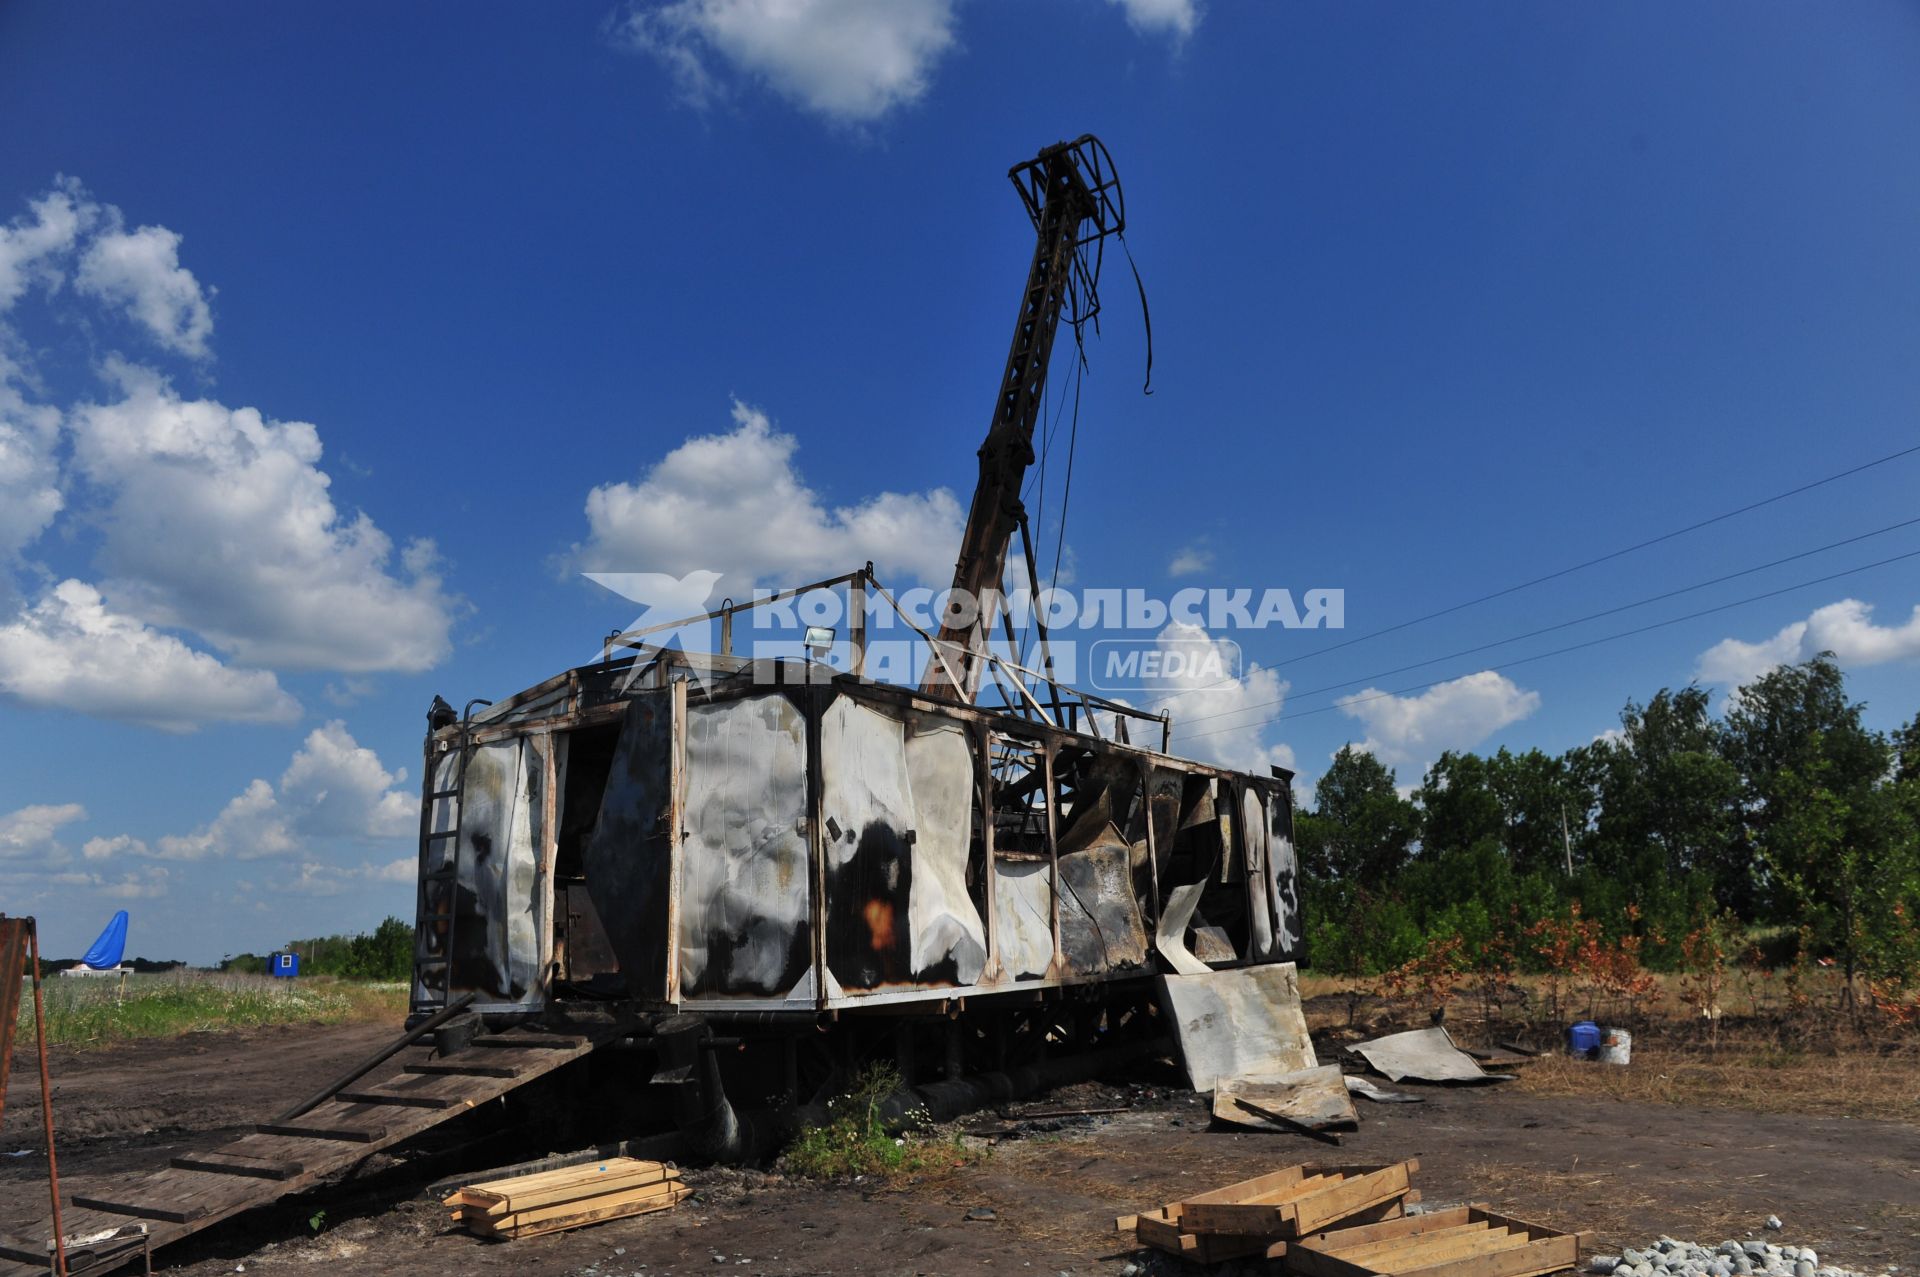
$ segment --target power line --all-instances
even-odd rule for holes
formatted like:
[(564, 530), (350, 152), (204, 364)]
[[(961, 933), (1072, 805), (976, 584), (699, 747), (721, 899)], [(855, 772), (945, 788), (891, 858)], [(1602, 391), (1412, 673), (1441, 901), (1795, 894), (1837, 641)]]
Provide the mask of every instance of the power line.
[[(1653, 546), (1920, 452), (1920, 444), (1915, 444), (1876, 459), (1772, 495), (1685, 526), (1532, 579), (1432, 612), (1277, 662), (1266, 668), (1275, 669), (1317, 657), (1495, 600)], [(1147, 700), (1146, 705), (1166, 703), (1172, 696)], [(1224, 679), (1206, 686), (1223, 686), (1238, 680)]]
[[(1742, 606), (1920, 556), (1919, 549), (1874, 562), (1639, 627), (1545, 652), (1485, 667), (1475, 673), (1499, 671), (1634, 636)], [(1437, 679), (1392, 691), (1352, 698), (1295, 714), (1276, 714), (1260, 720), (1174, 736), (1175, 740), (1200, 738), (1225, 732), (1266, 725), (1286, 719), (1295, 719), (1428, 689), (1453, 679)]]
[[(1652, 596), (1440, 656), (1377, 672), (1302, 692), (1291, 692), (1281, 700), (1295, 700), (1386, 677), (1546, 634), (1690, 593), (1918, 524), (1919, 516), (1765, 563)], [(1190, 723), (1236, 714), (1283, 703), (1276, 700), (1188, 718)]]

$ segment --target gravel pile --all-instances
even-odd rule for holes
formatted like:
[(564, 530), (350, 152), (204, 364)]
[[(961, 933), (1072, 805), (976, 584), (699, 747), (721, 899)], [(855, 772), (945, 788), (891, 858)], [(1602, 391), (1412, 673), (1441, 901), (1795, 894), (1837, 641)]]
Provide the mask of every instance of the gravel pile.
[(1822, 1263), (1815, 1249), (1754, 1240), (1739, 1242), (1727, 1240), (1712, 1248), (1664, 1237), (1644, 1250), (1626, 1249), (1618, 1256), (1596, 1255), (1587, 1264), (1589, 1272), (1624, 1277), (1872, 1277), (1868, 1275)]

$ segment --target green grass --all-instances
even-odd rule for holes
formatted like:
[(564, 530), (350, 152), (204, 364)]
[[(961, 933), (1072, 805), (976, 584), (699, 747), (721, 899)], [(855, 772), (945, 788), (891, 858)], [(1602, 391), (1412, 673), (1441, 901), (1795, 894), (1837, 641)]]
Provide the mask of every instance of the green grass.
[[(187, 1033), (309, 1023), (332, 1024), (354, 1020), (399, 1019), (405, 1012), (406, 989), (402, 984), (365, 984), (323, 979), (279, 980), (261, 976), (186, 971), (127, 977), (124, 990), (118, 977), (48, 978), (43, 983), (48, 1042), (81, 1048), (140, 1038), (176, 1036)], [(24, 988), (16, 1032), (18, 1042), (32, 1042), (33, 1006), (30, 988)]]
[(873, 1065), (861, 1074), (849, 1091), (829, 1102), (829, 1123), (802, 1131), (781, 1157), (781, 1165), (796, 1176), (825, 1179), (912, 1174), (973, 1160), (974, 1154), (957, 1131), (941, 1132), (931, 1128), (924, 1109), (906, 1115), (896, 1136), (881, 1115), (882, 1104), (902, 1086), (899, 1073), (888, 1065)]

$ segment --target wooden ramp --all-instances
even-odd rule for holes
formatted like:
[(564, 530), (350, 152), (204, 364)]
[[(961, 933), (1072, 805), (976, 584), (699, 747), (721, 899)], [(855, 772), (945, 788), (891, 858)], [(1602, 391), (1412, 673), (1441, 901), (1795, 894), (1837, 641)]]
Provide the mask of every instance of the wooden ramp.
[[(61, 1205), (69, 1272), (100, 1272), (140, 1258), (147, 1244), (157, 1248), (245, 1211), (308, 1188), (367, 1157), (583, 1057), (602, 1043), (634, 1032), (636, 1020), (623, 1018), (570, 1026), (564, 1033), (528, 1026), (476, 1038), (470, 1047), (452, 1056), (436, 1057), (426, 1042), (399, 1053), (400, 1070), (382, 1081), (350, 1084), (294, 1119), (258, 1124), (253, 1132), (212, 1151), (176, 1156), (166, 1170), (117, 1180), (108, 1187), (80, 1185)], [(50, 1216), (27, 1235), (0, 1237), (0, 1277), (50, 1272), (53, 1230)]]

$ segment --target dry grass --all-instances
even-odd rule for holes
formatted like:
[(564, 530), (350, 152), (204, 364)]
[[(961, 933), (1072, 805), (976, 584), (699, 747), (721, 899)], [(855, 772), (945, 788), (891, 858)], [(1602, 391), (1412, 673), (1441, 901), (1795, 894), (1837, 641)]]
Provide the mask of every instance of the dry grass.
[(1519, 1070), (1519, 1086), (1535, 1093), (1595, 1095), (1614, 1099), (1760, 1112), (1920, 1121), (1920, 1052), (1909, 1050), (1882, 1053), (1843, 1050), (1835, 1054), (1726, 1043), (1714, 1054), (1689, 1046), (1673, 1046), (1636, 1038), (1631, 1065), (1615, 1068), (1561, 1055), (1546, 1055)]
[[(1661, 977), (1661, 997), (1640, 1007), (1632, 1022), (1633, 1056), (1629, 1067), (1606, 1066), (1557, 1054), (1559, 1026), (1539, 1021), (1485, 1017), (1478, 999), (1464, 988), (1447, 1007), (1446, 1026), (1463, 1045), (1490, 1047), (1507, 1040), (1528, 1043), (1547, 1052), (1519, 1070), (1521, 1088), (1540, 1094), (1598, 1096), (1639, 1102), (1825, 1116), (1871, 1117), (1920, 1122), (1920, 1036), (1857, 1031), (1838, 1011), (1792, 1011), (1777, 993), (1724, 997), (1717, 1044), (1687, 1005), (1676, 976)], [(1427, 1008), (1352, 994), (1366, 982), (1307, 975), (1300, 980), (1310, 1029), (1324, 1039), (1342, 1040), (1429, 1024)], [(1518, 977), (1514, 983), (1523, 1004), (1536, 1010), (1543, 1004), (1539, 977)], [(1823, 990), (1818, 1006), (1837, 1007), (1833, 990)], [(1563, 1016), (1568, 1020), (1585, 1014), (1579, 1008)]]

